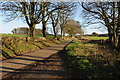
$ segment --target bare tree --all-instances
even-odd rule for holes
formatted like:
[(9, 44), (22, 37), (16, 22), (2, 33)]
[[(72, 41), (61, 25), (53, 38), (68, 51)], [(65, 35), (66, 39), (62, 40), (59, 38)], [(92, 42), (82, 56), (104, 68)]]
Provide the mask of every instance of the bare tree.
[[(46, 37), (46, 26), (48, 21), (50, 17), (52, 18), (51, 14), (52, 16), (52, 12), (53, 13), (57, 11), (58, 10), (63, 10), (68, 8), (70, 6), (68, 5), (61, 5), (61, 3), (55, 2), (50, 2), (52, 3), (48, 2), (42, 2), (42, 7), (41, 5), (42, 11), (41, 15), (42, 13), (42, 25), (43, 29), (42, 33), (43, 31), (43, 36)], [(63, 3), (66, 4), (66, 3), (67, 2)], [(58, 22), (54, 23), (56, 24)], [(53, 23), (53, 20), (52, 21)], [(55, 25), (54, 25), (54, 26), (55, 26)]]
[(83, 7), (84, 11), (84, 12), (86, 15), (84, 16), (88, 17), (90, 25), (92, 23), (101, 23), (107, 27), (109, 36), (109, 41), (115, 46), (119, 45), (118, 44), (118, 40), (117, 31), (116, 33), (117, 29), (117, 26), (118, 28), (117, 23), (118, 22), (117, 19), (118, 14), (116, 14), (117, 12), (117, 10), (115, 6), (116, 6), (116, 2), (85, 2), (87, 3), (82, 3), (81, 6)]
[(50, 10), (49, 12), (50, 3), (48, 2), (42, 2), (41, 9), (42, 7), (42, 13), (41, 11), (42, 17), (41, 16), (42, 20), (42, 29), (43, 37), (46, 37), (46, 31), (47, 27), (46, 29), (47, 21), (49, 20), (49, 16)]
[(0, 10), (5, 14), (6, 17), (7, 15), (7, 20), (11, 21), (14, 20), (14, 19), (19, 17), (20, 18), (26, 19), (25, 20), (28, 25), (30, 29), (30, 37), (33, 37), (34, 35), (35, 27), (37, 23), (38, 25), (41, 21), (41, 10), (42, 12), (41, 8), (42, 10), (41, 5), (42, 5), (41, 2), (30, 2), (30, 0), (26, 1), (28, 2), (4, 2), (0, 4), (1, 6)]
[(59, 19), (59, 23), (61, 30), (61, 37), (65, 36), (64, 35), (63, 29), (64, 30), (65, 29), (65, 25), (67, 22), (67, 21), (72, 14), (73, 16), (73, 10), (75, 9), (76, 5), (76, 3), (64, 2), (66, 3), (61, 3), (58, 5), (62, 6), (66, 6), (66, 8), (65, 8), (61, 10), (60, 9)]
[(59, 10), (57, 11), (53, 13), (52, 12), (50, 16), (51, 20), (52, 26), (53, 27), (54, 37), (57, 37), (57, 33), (56, 28), (59, 20), (59, 16), (60, 12)]
[(15, 28), (11, 31), (13, 34), (17, 34), (17, 29)]
[(61, 37), (63, 37), (64, 32), (63, 32), (65, 28), (65, 24), (66, 24), (68, 19), (68, 15), (62, 15), (61, 14), (60, 19), (59, 23), (60, 21), (59, 25), (60, 23), (61, 33)]

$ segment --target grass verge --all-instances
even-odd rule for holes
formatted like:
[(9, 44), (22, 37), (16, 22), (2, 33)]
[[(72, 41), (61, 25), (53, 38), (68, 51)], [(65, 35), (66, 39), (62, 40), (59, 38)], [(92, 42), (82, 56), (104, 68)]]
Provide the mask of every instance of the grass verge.
[(64, 54), (65, 58), (64, 56), (65, 59), (68, 63), (68, 67), (69, 69), (74, 71), (76, 76), (77, 74), (79, 77), (80, 78), (92, 79), (96, 78), (94, 79), (99, 79), (101, 80), (106, 79), (119, 80), (120, 72), (119, 65), (120, 67), (119, 61), (120, 63), (120, 54), (119, 54), (112, 52), (109, 50), (103, 47), (103, 45), (98, 45), (98, 44), (94, 42), (95, 43), (91, 43), (90, 41), (82, 42), (74, 41), (70, 43), (66, 48), (66, 54)]
[(50, 38), (46, 38), (46, 40), (42, 40), (38, 38), (30, 38), (29, 41), (23, 40), (26, 38), (21, 37), (17, 38), (19, 37), (3, 37), (2, 40), (2, 48), (0, 48), (0, 51), (2, 51), (2, 55), (1, 53), (0, 55), (2, 58), (3, 59), (11, 58), (11, 57), (23, 54), (24, 53), (25, 53), (39, 49), (55, 45), (57, 43), (59, 43), (65, 40), (60, 39), (62, 40), (58, 40)]

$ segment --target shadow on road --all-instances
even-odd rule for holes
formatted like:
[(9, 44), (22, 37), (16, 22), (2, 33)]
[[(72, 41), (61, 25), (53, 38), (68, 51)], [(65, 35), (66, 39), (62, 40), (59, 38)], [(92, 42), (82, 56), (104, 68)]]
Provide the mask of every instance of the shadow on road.
[[(11, 79), (18, 78), (16, 79), (20, 79), (29, 78), (27, 79), (32, 78), (40, 78), (38, 79), (45, 78), (71, 78), (72, 76), (72, 75), (69, 71), (69, 69), (68, 71), (65, 64), (67, 63), (60, 57), (62, 56), (58, 55), (63, 53), (63, 51), (60, 51), (60, 52), (50, 56), (51, 57), (46, 58), (43, 60), (30, 59), (24, 58), (13, 58), (16, 59), (20, 59), (24, 60), (37, 61), (34, 63), (29, 65), (18, 62), (17, 63), (15, 62), (11, 62), (9, 63), (17, 64), (26, 65), (25, 67), (21, 69), (17, 69), (6, 67), (1, 67), (4, 69), (9, 69), (9, 71), (5, 70), (1, 71), (3, 72), (7, 72), (10, 74), (5, 75), (3, 79), (1, 80), (7, 80), (8, 78)], [(35, 57), (33, 56), (32, 56), (24, 55), (30, 57)], [(14, 70), (14, 72), (10, 72), (10, 70)], [(39, 58), (38, 56), (37, 58)]]

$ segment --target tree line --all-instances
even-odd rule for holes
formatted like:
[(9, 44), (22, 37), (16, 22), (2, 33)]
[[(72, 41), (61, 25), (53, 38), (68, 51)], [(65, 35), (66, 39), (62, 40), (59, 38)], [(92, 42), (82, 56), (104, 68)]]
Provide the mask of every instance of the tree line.
[[(11, 21), (17, 18), (21, 18), (23, 20), (28, 24), (30, 33), (30, 37), (33, 37), (35, 33), (35, 29), (36, 25), (42, 23), (42, 31), (43, 37), (46, 37), (47, 24), (52, 24), (52, 28), (54, 33), (54, 37), (58, 37), (57, 36), (58, 29), (60, 29), (61, 35), (63, 37), (65, 33), (66, 33), (65, 28), (67, 29), (71, 29), (68, 27), (71, 26), (67, 24), (70, 19), (70, 16), (73, 15), (73, 10), (75, 9), (76, 5), (76, 3), (74, 2), (32, 2), (29, 0), (26, 1), (28, 2), (24, 1), (26, 2), (2, 2), (0, 5), (1, 6), (0, 9), (3, 13), (4, 16), (6, 16), (6, 21)], [(77, 30), (74, 30), (74, 32), (75, 33), (69, 33), (71, 36), (76, 33), (77, 33), (80, 33), (81, 32), (81, 26), (77, 24), (77, 26), (75, 23), (78, 22), (74, 20), (74, 22), (76, 22), (71, 24), (75, 24), (72, 26), (78, 28), (78, 29), (77, 32), (75, 32)], [(70, 30), (68, 31), (67, 30), (67, 34), (70, 31), (72, 31)], [(66, 25), (67, 27), (65, 27)], [(72, 28), (74, 29), (76, 29), (74, 28)], [(79, 32), (78, 31), (79, 30), (80, 30)]]
[[(14, 34), (25, 34), (29, 35), (30, 30), (29, 29), (28, 27), (17, 27), (19, 28), (14, 28), (11, 32)], [(34, 35), (42, 35), (42, 30), (40, 29), (35, 29), (35, 31)], [(48, 33), (47, 32), (47, 34), (48, 34)]]

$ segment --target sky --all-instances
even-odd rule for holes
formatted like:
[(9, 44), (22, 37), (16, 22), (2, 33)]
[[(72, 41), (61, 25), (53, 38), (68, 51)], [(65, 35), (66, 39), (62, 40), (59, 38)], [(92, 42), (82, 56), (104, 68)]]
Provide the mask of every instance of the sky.
[[(11, 32), (14, 28), (23, 27), (28, 27), (28, 25), (20, 19), (16, 19), (12, 21), (8, 22), (3, 21), (5, 20), (5, 16), (2, 16), (0, 11), (0, 33), (8, 33), (6, 34), (11, 33), (9, 34), (13, 33)], [(104, 25), (98, 24), (94, 24), (96, 25), (91, 25), (87, 27), (82, 27), (82, 28), (84, 32), (84, 34), (92, 34), (94, 32), (98, 32), (96, 33), (102, 34), (107, 33), (107, 29), (103, 28), (94, 28), (96, 27), (100, 27)], [(75, 20), (80, 22), (80, 24), (84, 24), (85, 21), (84, 17), (82, 17), (81, 9), (80, 5), (78, 5), (75, 10), (74, 13), (74, 14), (71, 18)], [(40, 24), (39, 24), (35, 26), (37, 27), (35, 28), (39, 28), (42, 29), (42, 25)], [(51, 27), (51, 25), (46, 25), (49, 26)], [(50, 32), (49, 30), (48, 32)]]

